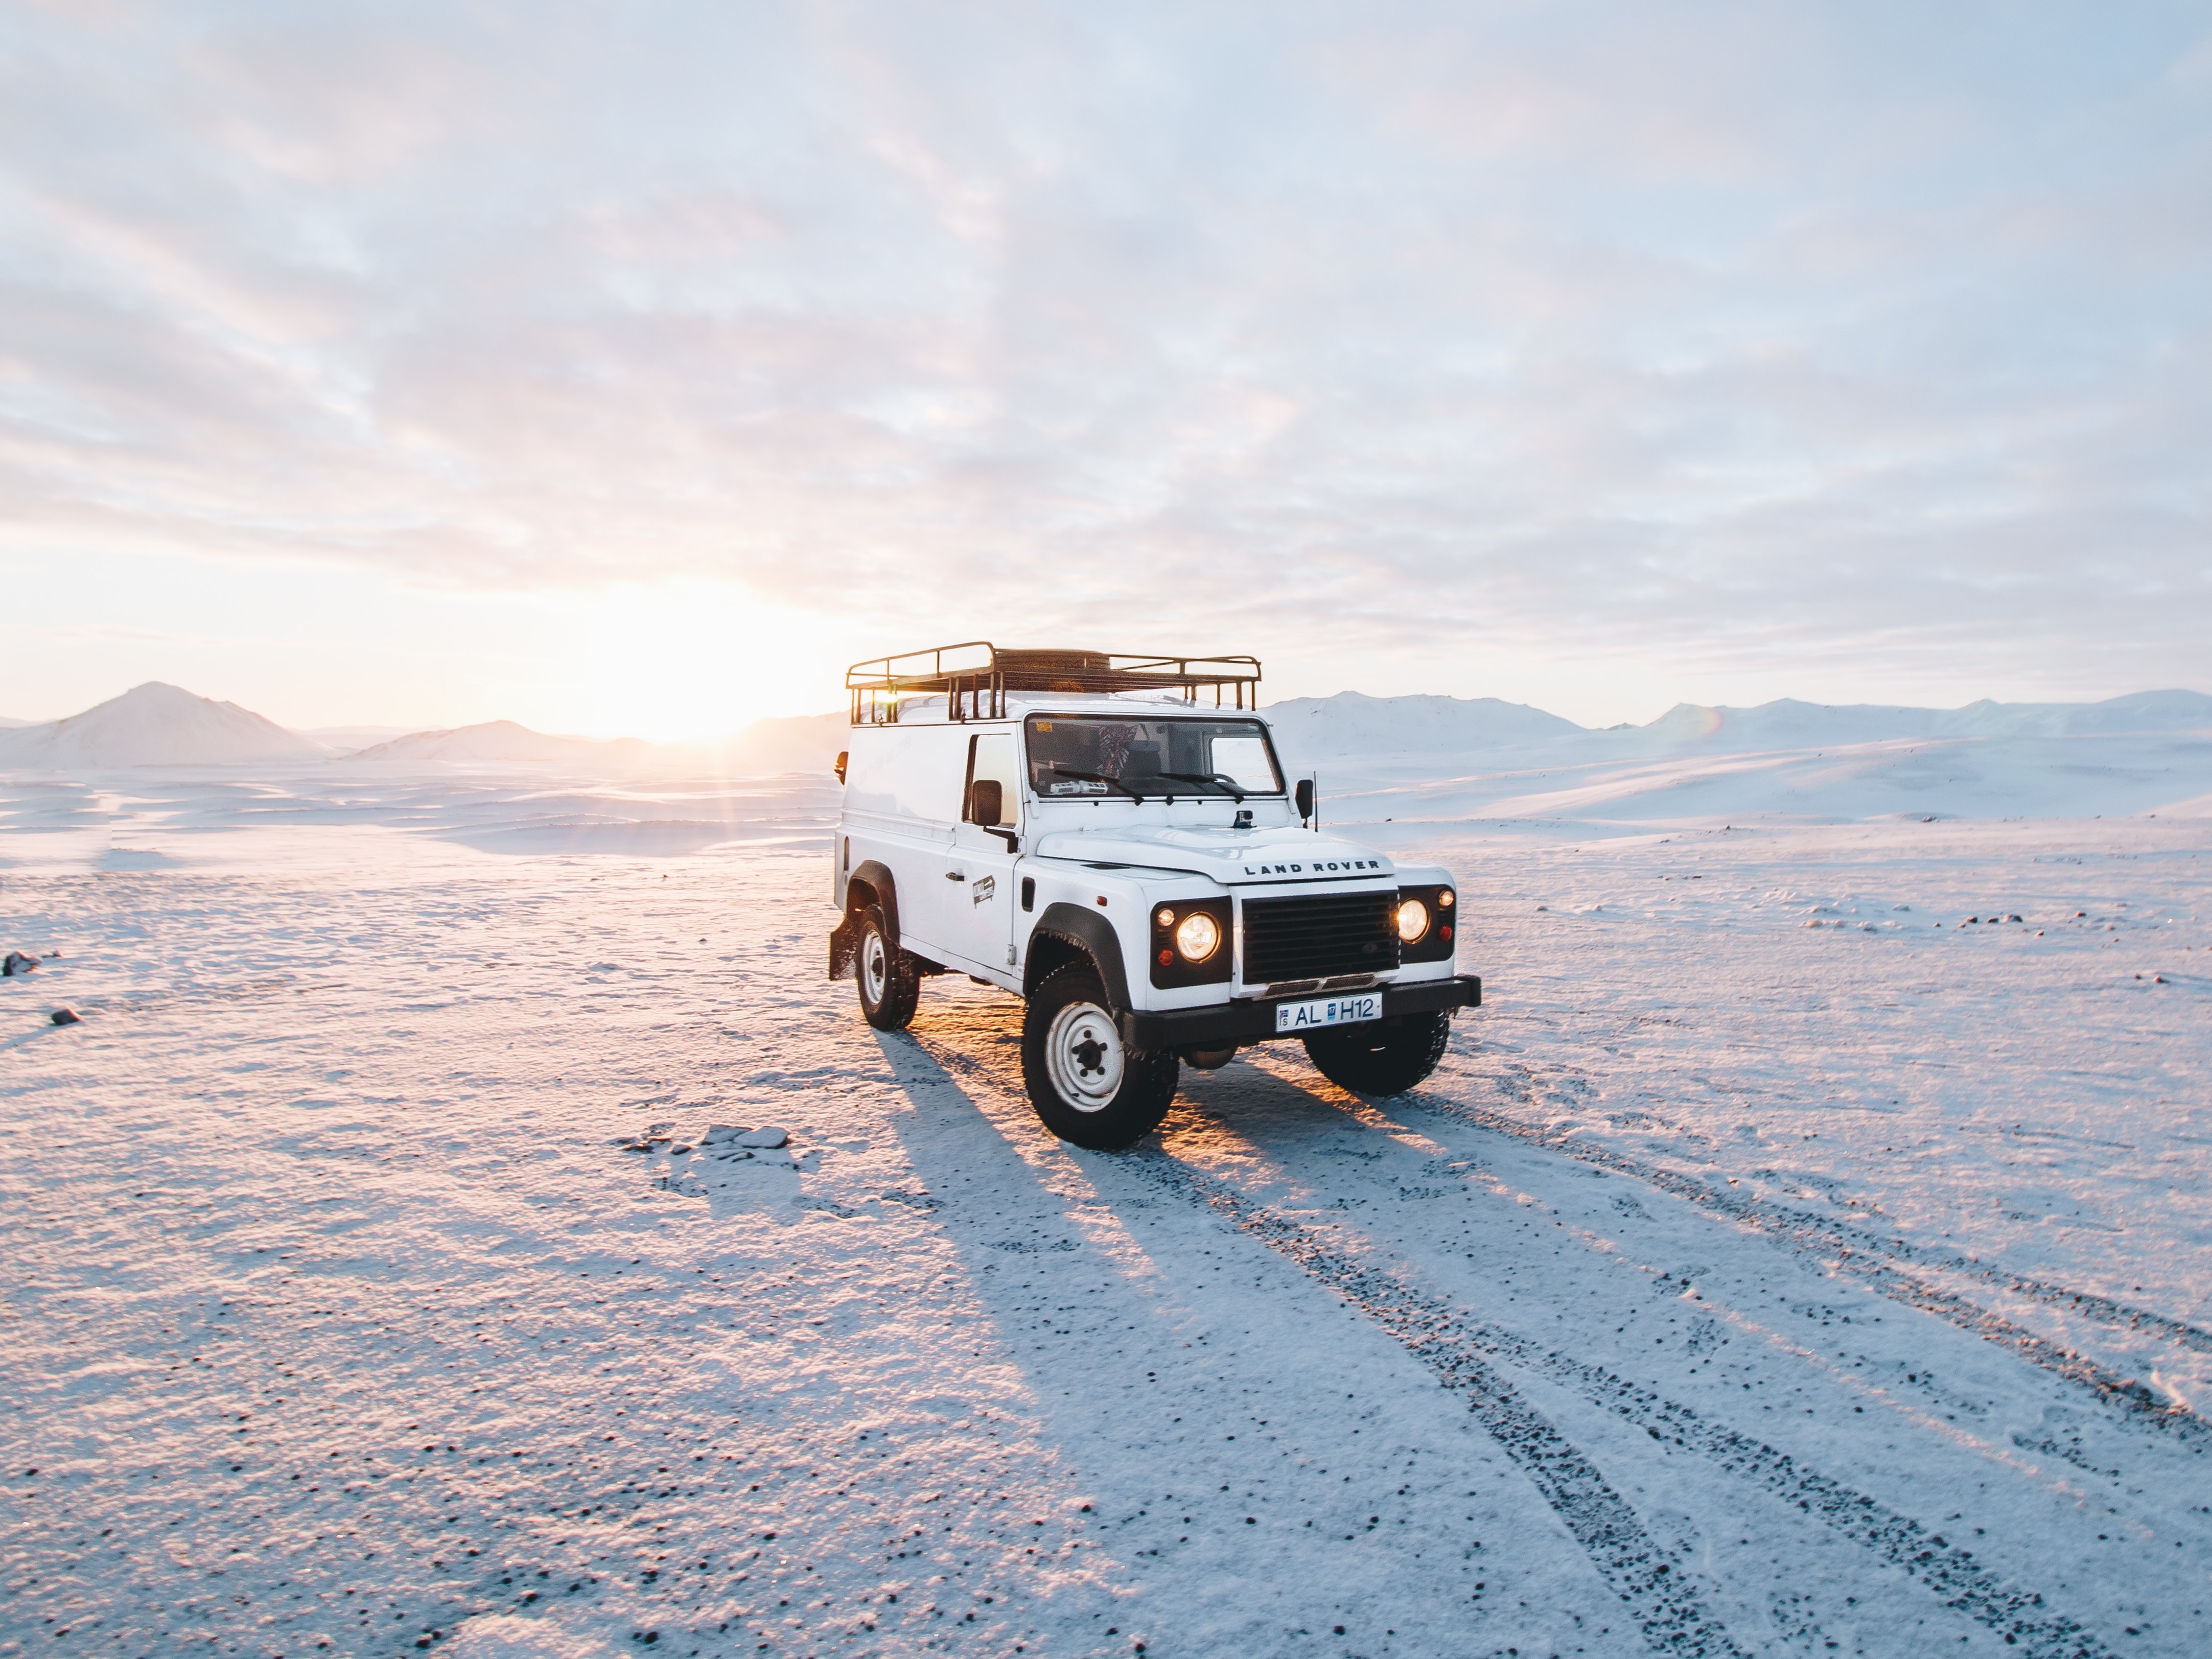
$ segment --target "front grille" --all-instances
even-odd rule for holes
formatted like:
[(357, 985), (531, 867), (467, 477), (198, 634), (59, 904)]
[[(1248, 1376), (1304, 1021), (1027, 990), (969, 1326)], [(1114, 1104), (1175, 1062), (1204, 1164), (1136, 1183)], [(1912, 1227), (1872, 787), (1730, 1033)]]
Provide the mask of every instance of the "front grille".
[(1243, 905), (1243, 981), (1252, 984), (1377, 972), (1399, 965), (1399, 943), (1394, 919), (1398, 895), (1393, 890), (1246, 900)]

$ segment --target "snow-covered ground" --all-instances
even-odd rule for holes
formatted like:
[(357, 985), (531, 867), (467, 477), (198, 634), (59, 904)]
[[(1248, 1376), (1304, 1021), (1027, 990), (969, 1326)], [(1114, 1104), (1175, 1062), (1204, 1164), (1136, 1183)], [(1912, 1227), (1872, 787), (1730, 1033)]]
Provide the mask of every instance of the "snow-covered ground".
[[(1452, 866), (1468, 903), (1462, 961), (1486, 987), (1429, 1085), (1381, 1105), (1343, 1096), (1285, 1047), (1194, 1073), (1158, 1144), (1120, 1157), (1074, 1152), (1043, 1134), (1021, 1096), (1011, 998), (933, 979), (911, 1033), (873, 1034), (823, 972), (829, 779), (598, 782), (527, 770), (222, 771), (0, 780), (0, 943), (47, 959), (0, 987), (1, 1231), (8, 1322), (0, 1353), (0, 1653), (565, 1656), (633, 1654), (2199, 1654), (2212, 1649), (2212, 933), (2203, 819), (2087, 817), (2111, 776), (2075, 777), (2064, 820), (1884, 814), (1885, 784), (1830, 787), (1816, 809), (1669, 782), (1638, 805), (1607, 773), (1578, 804), (1482, 770), (1376, 767), (1323, 787), (1335, 815)], [(710, 1125), (787, 1129), (779, 1150), (704, 1140)], [(1763, 763), (1770, 787), (1827, 757), (1782, 744)], [(2179, 738), (2175, 788), (2127, 811), (2207, 792)]]

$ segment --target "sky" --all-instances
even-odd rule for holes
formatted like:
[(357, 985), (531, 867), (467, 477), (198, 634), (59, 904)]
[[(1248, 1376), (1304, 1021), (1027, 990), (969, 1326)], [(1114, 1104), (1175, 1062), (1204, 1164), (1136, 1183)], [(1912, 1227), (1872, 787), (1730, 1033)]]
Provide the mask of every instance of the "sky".
[(848, 661), (951, 640), (1260, 654), (1270, 696), (1425, 692), (1508, 697), (1595, 725), (1652, 719), (1675, 702), (2082, 700), (2212, 678), (2212, 13), (2197, 4), (1838, 3), (883, 4), (0, 3), (0, 715), (51, 719), (157, 678), (305, 726), (518, 720), (544, 729), (673, 738), (837, 706)]

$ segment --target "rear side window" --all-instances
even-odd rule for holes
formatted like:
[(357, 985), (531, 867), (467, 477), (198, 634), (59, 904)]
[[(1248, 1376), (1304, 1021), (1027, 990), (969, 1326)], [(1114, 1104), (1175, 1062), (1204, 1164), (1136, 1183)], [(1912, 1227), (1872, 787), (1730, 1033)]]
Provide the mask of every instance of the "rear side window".
[(954, 727), (856, 729), (852, 735), (845, 803), (846, 810), (950, 823), (960, 819), (969, 734)]

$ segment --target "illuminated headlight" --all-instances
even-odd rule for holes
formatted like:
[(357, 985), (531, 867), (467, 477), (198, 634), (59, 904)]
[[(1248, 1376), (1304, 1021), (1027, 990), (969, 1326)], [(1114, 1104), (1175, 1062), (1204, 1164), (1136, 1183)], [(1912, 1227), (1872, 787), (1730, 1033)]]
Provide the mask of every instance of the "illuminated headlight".
[(1221, 929), (1214, 916), (1204, 911), (1194, 911), (1184, 918), (1174, 932), (1176, 949), (1187, 961), (1196, 963), (1206, 961), (1219, 949)]
[(1407, 898), (1401, 902), (1396, 913), (1396, 926), (1401, 940), (1407, 944), (1416, 943), (1427, 933), (1430, 924), (1430, 915), (1427, 906), (1418, 898)]

